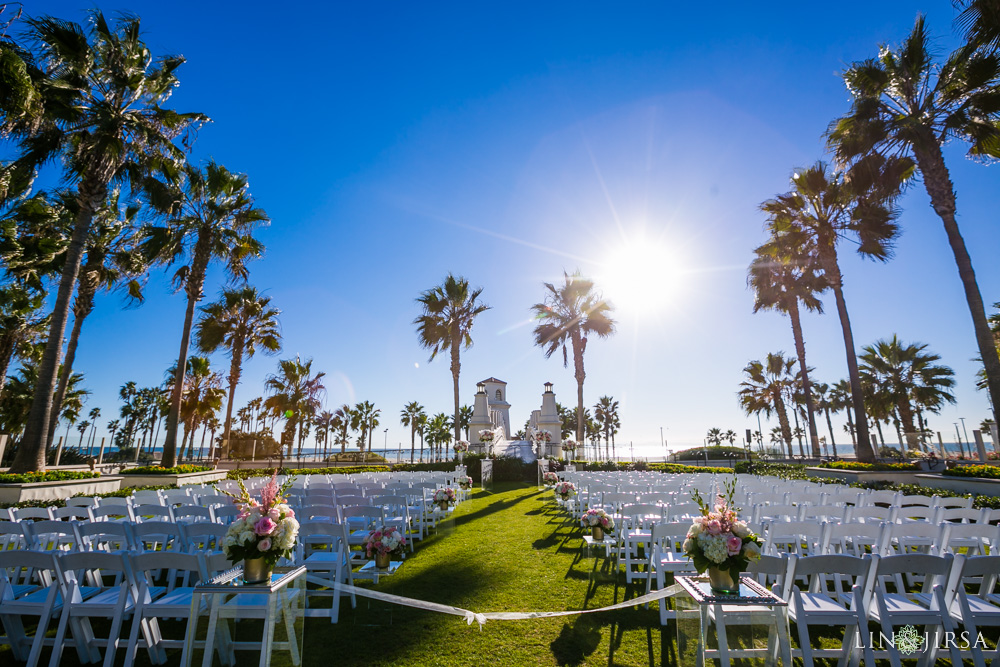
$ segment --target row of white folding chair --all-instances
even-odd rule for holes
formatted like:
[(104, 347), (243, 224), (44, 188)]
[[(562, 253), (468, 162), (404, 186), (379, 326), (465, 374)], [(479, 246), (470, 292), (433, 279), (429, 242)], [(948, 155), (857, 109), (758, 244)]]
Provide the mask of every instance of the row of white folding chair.
[(223, 539), (228, 528), (219, 524), (206, 522), (178, 523), (164, 521), (141, 523), (53, 521), (11, 523), (0, 527), (0, 550), (13, 549), (23, 549), (45, 551), (143, 551), (166, 550), (178, 552), (190, 551), (221, 550)]
[[(132, 554), (92, 552), (55, 553), (51, 552), (9, 551), (0, 553), (0, 595), (4, 600), (0, 615), (5, 634), (2, 641), (11, 645), (16, 659), (24, 661), (31, 667), (38, 663), (44, 643), (54, 646), (49, 665), (59, 665), (65, 644), (74, 645), (82, 662), (98, 662), (104, 647), (104, 665), (110, 667), (118, 650), (124, 646), (126, 664), (134, 663), (139, 646), (145, 646), (153, 663), (161, 664), (166, 661), (165, 648), (180, 648), (184, 639), (167, 640), (161, 635), (157, 618), (189, 619), (193, 585), (233, 567), (223, 554), (190, 554), (167, 552)], [(96, 639), (90, 622), (93, 617), (111, 620), (108, 638)], [(38, 617), (38, 623), (34, 635), (29, 639), (20, 620), (24, 617)], [(50, 624), (59, 618), (55, 639), (45, 638)], [(124, 627), (130, 627), (127, 640), (121, 635)], [(167, 580), (159, 582), (155, 578), (164, 574)], [(203, 603), (199, 613), (208, 611)]]

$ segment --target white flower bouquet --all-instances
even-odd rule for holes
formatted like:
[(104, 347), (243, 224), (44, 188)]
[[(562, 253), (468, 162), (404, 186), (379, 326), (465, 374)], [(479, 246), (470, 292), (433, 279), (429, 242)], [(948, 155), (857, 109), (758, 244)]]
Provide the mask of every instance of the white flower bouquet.
[(575, 440), (566, 440), (561, 444), (563, 451), (571, 453), (575, 451), (577, 447), (577, 444)]
[(484, 429), (479, 431), (479, 438), (481, 442), (485, 443), (489, 443), (493, 441), (495, 437), (494, 431), (490, 429)]
[(613, 517), (607, 514), (604, 509), (589, 509), (581, 516), (581, 521), (584, 527), (589, 528), (598, 527), (606, 531), (612, 531), (615, 527), (615, 522)]
[(573, 483), (564, 481), (555, 485), (554, 490), (555, 494), (561, 497), (561, 499), (565, 501), (577, 494), (575, 486)]
[(432, 497), (432, 501), (442, 509), (446, 509), (448, 505), (453, 505), (457, 500), (457, 495), (454, 489), (450, 487), (436, 489)]
[(233, 499), (240, 512), (236, 519), (229, 527), (223, 539), (223, 550), (228, 559), (234, 563), (245, 560), (263, 558), (271, 568), (282, 557), (289, 557), (296, 543), (299, 527), (293, 511), (286, 502), (285, 493), (292, 483), (291, 477), (279, 488), (275, 474), (270, 481), (261, 491), (260, 501), (251, 497), (241, 479), (239, 483), (240, 493), (236, 495), (221, 491)]
[(557, 473), (553, 472), (545, 472), (542, 476), (543, 482), (546, 486), (553, 486), (559, 482), (559, 478)]
[(469, 442), (465, 440), (460, 440), (454, 443), (453, 449), (456, 454), (461, 453), (467, 452), (469, 449)]
[(406, 541), (402, 533), (396, 527), (378, 527), (368, 533), (363, 542), (367, 557), (371, 558), (377, 554), (403, 557), (405, 553)]

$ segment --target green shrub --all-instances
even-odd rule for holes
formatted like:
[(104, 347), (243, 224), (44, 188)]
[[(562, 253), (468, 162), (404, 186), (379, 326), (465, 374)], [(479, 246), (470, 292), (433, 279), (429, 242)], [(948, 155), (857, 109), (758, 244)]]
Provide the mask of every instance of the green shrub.
[(214, 469), (208, 466), (199, 466), (191, 464), (183, 464), (170, 468), (166, 468), (158, 466), (147, 466), (131, 468), (122, 470), (120, 474), (125, 475), (156, 475), (179, 474), (185, 474), (210, 471)]
[[(142, 490), (175, 489), (176, 487), (169, 485), (157, 485), (155, 486), (147, 486), (131, 487), (109, 492), (97, 494), (76, 494), (72, 497), (83, 497), (83, 496), (104, 498), (109, 497), (130, 497), (135, 491)], [(61, 507), (65, 506), (65, 499), (53, 499), (51, 500), (32, 500), (15, 503), (4, 503), (0, 504), (0, 508), (46, 507)]]
[(736, 463), (735, 468), (735, 472), (742, 474), (747, 473), (768, 476), (773, 476), (785, 479), (805, 479), (809, 476), (806, 471), (806, 465), (802, 464), (795, 464), (775, 463), (763, 461), (741, 461)]
[(1000, 479), (1000, 467), (993, 465), (973, 465), (969, 466), (957, 466), (953, 468), (948, 468), (942, 472), (943, 475), (961, 477), (969, 477), (993, 479)]
[(48, 471), (46, 472), (33, 472), (18, 474), (0, 474), (0, 483), (16, 483), (20, 484), (31, 483), (64, 481), (95, 478), (100, 477), (100, 473), (85, 471)]
[(734, 469), (726, 467), (696, 466), (692, 466), (670, 463), (651, 463), (647, 465), (650, 470), (665, 473), (706, 473), (729, 474), (734, 473)]
[[(286, 475), (331, 474), (354, 474), (366, 472), (389, 472), (389, 466), (354, 466), (352, 467), (337, 467), (297, 469), (283, 468), (279, 470), (279, 474)], [(269, 477), (275, 472), (275, 468), (245, 468), (227, 472), (227, 479), (231, 480), (244, 479), (255, 477)]]
[(327, 462), (347, 462), (367, 464), (386, 464), (387, 460), (381, 455), (365, 452), (344, 452), (330, 455), (326, 459)]
[(823, 468), (852, 471), (895, 471), (902, 472), (919, 470), (919, 465), (908, 463), (865, 463), (854, 461), (834, 461), (820, 464), (819, 467)]
[[(680, 451), (673, 454), (672, 456), (675, 461), (704, 460), (706, 451), (709, 459), (740, 459), (745, 460), (747, 456), (746, 450), (740, 447), (726, 446), (710, 446), (708, 447), (698, 447)], [(751, 453), (751, 459), (755, 458), (755, 454)]]

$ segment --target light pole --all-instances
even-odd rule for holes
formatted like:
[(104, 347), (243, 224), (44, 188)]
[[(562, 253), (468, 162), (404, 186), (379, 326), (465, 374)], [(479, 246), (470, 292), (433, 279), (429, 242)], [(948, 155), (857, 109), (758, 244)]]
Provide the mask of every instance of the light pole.
[(384, 430), (384, 443), (383, 454), (384, 456), (387, 452), (387, 434), (389, 429), (387, 428), (385, 429)]
[(956, 431), (956, 438), (957, 438), (961, 456), (964, 458), (965, 456), (965, 450), (958, 427), (958, 423), (953, 423), (955, 427)]
[(970, 443), (970, 455), (971, 453), (971, 439), (970, 441), (966, 428), (965, 423), (965, 419), (966, 418), (963, 417), (959, 418), (962, 423), (962, 429), (965, 437), (965, 441), (969, 443)]

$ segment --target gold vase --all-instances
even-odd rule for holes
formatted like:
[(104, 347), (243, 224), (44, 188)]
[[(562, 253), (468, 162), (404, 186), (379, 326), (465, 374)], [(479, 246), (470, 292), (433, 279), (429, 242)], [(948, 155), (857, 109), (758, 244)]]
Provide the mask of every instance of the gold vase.
[(384, 553), (376, 552), (375, 557), (375, 563), (377, 568), (381, 570), (386, 570), (390, 568), (391, 562), (391, 553)]
[(592, 539), (595, 541), (604, 541), (604, 532), (603, 527), (599, 526), (592, 526)]
[(243, 560), (243, 578), (245, 583), (250, 584), (258, 584), (270, 581), (273, 570), (273, 565), (269, 565), (265, 558), (254, 558)]
[(447, 502), (442, 502), (438, 503), (439, 508), (441, 511), (445, 511), (448, 509), (449, 503)]
[(734, 581), (730, 570), (713, 567), (709, 567), (708, 572), (711, 587), (713, 591), (725, 595), (739, 595), (739, 587), (738, 580)]

